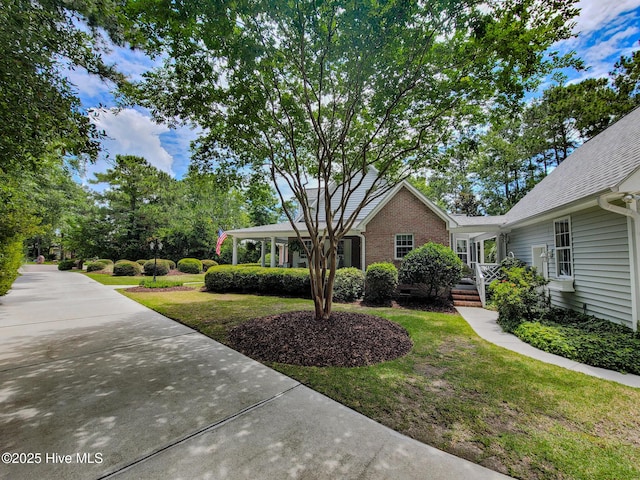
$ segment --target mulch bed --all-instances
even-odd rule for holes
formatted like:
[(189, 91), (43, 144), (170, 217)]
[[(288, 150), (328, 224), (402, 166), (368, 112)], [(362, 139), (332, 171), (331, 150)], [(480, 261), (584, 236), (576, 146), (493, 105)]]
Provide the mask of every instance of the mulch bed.
[(182, 291), (193, 290), (193, 288), (186, 286), (178, 286), (159, 288), (151, 288), (139, 286), (140, 287), (133, 287), (125, 289), (125, 291), (130, 292), (138, 293), (143, 292), (159, 292), (178, 291)]
[(349, 367), (369, 365), (401, 357), (409, 352), (413, 345), (406, 330), (400, 326), (383, 318), (360, 313), (344, 312), (334, 312), (329, 321), (316, 321), (314, 312), (306, 311), (297, 311), (251, 320), (232, 329), (229, 333), (228, 339), (232, 347), (250, 357), (261, 361), (282, 363), (305, 366), (334, 366)]

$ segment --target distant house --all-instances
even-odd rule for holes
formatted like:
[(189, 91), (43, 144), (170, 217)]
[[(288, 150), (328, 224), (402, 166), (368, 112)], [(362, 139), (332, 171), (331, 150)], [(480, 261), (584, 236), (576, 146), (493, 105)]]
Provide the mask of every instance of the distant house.
[[(399, 265), (404, 255), (412, 249), (430, 241), (451, 245), (450, 229), (454, 223), (452, 217), (428, 199), (412, 185), (405, 181), (400, 183), (384, 195), (368, 204), (359, 214), (352, 228), (339, 244), (338, 258), (339, 266), (363, 268), (374, 262), (390, 261)], [(290, 244), (297, 238), (294, 230), (289, 222), (262, 226), (227, 231), (229, 235), (233, 236), (234, 252), (238, 241), (249, 239), (262, 242), (263, 250), (266, 242), (271, 242), (271, 251), (270, 266), (291, 266), (296, 267), (307, 266), (308, 260), (302, 252), (289, 248)], [(370, 170), (358, 190), (353, 196), (353, 205), (347, 207), (347, 211), (360, 201), (364, 192), (371, 186), (375, 176)], [(301, 216), (295, 219), (297, 228), (305, 234), (307, 230)], [(315, 208), (324, 209), (324, 199), (320, 197), (319, 204)], [(315, 190), (306, 192), (310, 199), (315, 197)], [(280, 245), (279, 255), (276, 254), (276, 245)]]
[[(554, 305), (590, 314), (622, 324), (637, 330), (640, 313), (640, 218), (638, 203), (640, 196), (640, 109), (636, 109), (576, 150), (505, 215), (489, 217), (471, 217), (447, 214), (407, 182), (403, 182), (363, 210), (348, 235), (340, 242), (339, 265), (363, 268), (373, 262), (392, 261), (398, 264), (408, 251), (429, 241), (434, 241), (451, 247), (465, 263), (475, 270), (477, 283), (483, 298), (485, 284), (497, 271), (497, 262), (509, 255), (519, 258), (549, 279), (548, 292)], [(229, 231), (235, 246), (242, 238), (263, 241), (271, 241), (271, 266), (305, 266), (307, 261), (302, 253), (286, 248), (296, 235), (290, 224), (285, 223)], [(296, 224), (303, 233), (307, 230), (299, 217)], [(280, 257), (276, 256), (276, 244), (281, 244)], [(362, 189), (370, 185), (365, 178)]]
[(534, 267), (549, 280), (548, 290), (553, 305), (572, 309), (616, 322), (637, 330), (640, 313), (640, 216), (638, 212), (638, 203), (640, 191), (640, 109), (636, 109), (601, 133), (578, 148), (507, 213), (501, 217), (455, 217), (458, 227), (453, 229), (457, 239), (467, 239), (471, 256), (485, 238), (492, 235), (499, 240), (498, 259), (510, 254)]

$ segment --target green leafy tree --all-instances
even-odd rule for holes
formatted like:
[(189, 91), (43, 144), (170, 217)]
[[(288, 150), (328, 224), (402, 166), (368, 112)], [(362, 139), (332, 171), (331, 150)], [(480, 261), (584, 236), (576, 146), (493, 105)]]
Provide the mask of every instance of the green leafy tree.
[[(98, 153), (100, 135), (81, 108), (73, 87), (63, 74), (67, 68), (81, 68), (104, 79), (110, 79), (122, 85), (124, 78), (102, 60), (105, 35), (118, 43), (122, 38), (115, 0), (90, 0), (79, 2), (60, 0), (6, 0), (0, 9), (0, 121), (3, 130), (0, 136), (0, 252), (22, 253), (17, 247), (24, 239), (38, 233), (47, 234), (39, 229), (41, 206), (33, 195), (46, 187), (43, 173), (50, 169), (56, 170), (65, 161), (73, 160), (76, 164), (86, 159), (94, 159)], [(17, 274), (16, 260), (8, 260), (0, 264), (0, 275), (9, 285)]]
[(148, 254), (148, 239), (156, 236), (161, 228), (168, 225), (172, 203), (171, 199), (176, 181), (166, 173), (158, 170), (141, 157), (128, 155), (116, 155), (114, 167), (103, 173), (96, 173), (92, 184), (106, 183), (110, 186), (98, 195), (98, 200), (108, 206), (108, 217), (115, 256), (120, 259), (139, 259)]
[[(571, 36), (570, 20), (577, 12), (573, 1), (545, 0), (512, 0), (480, 2), (474, 0), (421, 2), (408, 0), (338, 2), (266, 0), (236, 2), (231, 9), (226, 2), (154, 3), (151, 9), (147, 0), (131, 1), (128, 13), (153, 53), (165, 53), (165, 65), (146, 75), (146, 81), (135, 91), (126, 92), (150, 107), (157, 117), (193, 121), (204, 128), (194, 159), (200, 163), (218, 164), (223, 171), (234, 172), (248, 164), (268, 167), (275, 187), (285, 183), (298, 202), (307, 232), (298, 231), (288, 207), (284, 210), (299, 238), (310, 236), (312, 243), (308, 253), (312, 294), (317, 319), (330, 318), (337, 246), (363, 208), (415, 171), (428, 165), (434, 152), (451, 131), (452, 124), (472, 120), (488, 101), (514, 103), (537, 82), (539, 76), (564, 59), (544, 55), (555, 41)], [(376, 179), (360, 200), (354, 203), (353, 194), (374, 166)], [(305, 196), (308, 184), (320, 185), (315, 198)], [(315, 201), (321, 200), (326, 208), (312, 208)]]

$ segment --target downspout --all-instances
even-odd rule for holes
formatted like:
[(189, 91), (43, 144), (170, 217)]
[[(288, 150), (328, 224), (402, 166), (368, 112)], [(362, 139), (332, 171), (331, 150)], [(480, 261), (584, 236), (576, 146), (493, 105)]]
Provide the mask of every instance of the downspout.
[(631, 194), (626, 194), (621, 198), (628, 206), (628, 208), (613, 205), (609, 203), (609, 199), (612, 195), (620, 199), (620, 193), (614, 194), (604, 194), (598, 197), (598, 205), (603, 209), (610, 212), (626, 216), (628, 219), (628, 235), (630, 262), (630, 277), (632, 297), (632, 329), (637, 332), (638, 324), (638, 318), (640, 313), (640, 214), (638, 211), (638, 196)]

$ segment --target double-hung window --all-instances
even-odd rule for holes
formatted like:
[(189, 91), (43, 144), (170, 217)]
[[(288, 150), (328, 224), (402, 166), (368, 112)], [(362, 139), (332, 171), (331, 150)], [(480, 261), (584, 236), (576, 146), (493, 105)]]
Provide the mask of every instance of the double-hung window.
[(555, 259), (556, 257), (556, 276), (560, 278), (573, 276), (572, 261), (572, 242), (570, 217), (554, 220)]
[(403, 259), (406, 254), (414, 248), (414, 238), (413, 234), (395, 234), (395, 254), (394, 258), (397, 260)]
[[(311, 251), (312, 247), (312, 241), (310, 240), (305, 240), (307, 239), (303, 240), (304, 245), (308, 248), (309, 251)], [(302, 248), (299, 253), (300, 258), (303, 259), (307, 259), (307, 255), (305, 250), (306, 249)]]

